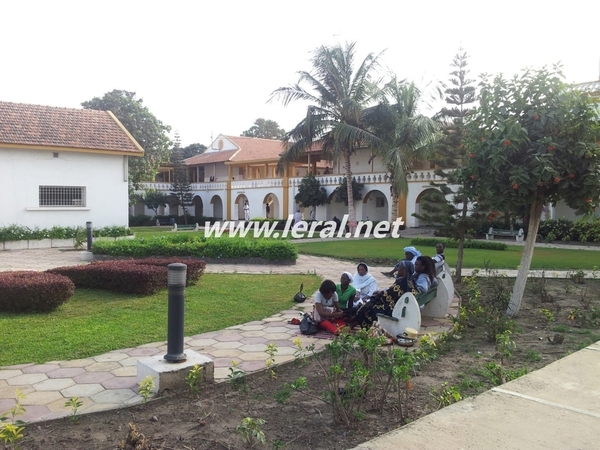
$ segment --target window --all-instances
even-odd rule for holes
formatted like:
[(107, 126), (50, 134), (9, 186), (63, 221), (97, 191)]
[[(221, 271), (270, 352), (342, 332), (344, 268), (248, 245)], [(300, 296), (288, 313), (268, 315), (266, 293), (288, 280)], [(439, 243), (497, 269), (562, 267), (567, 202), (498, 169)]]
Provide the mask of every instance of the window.
[(39, 186), (39, 207), (86, 207), (86, 187), (68, 186)]
[(376, 197), (376, 207), (384, 207), (385, 205), (385, 199), (382, 197)]

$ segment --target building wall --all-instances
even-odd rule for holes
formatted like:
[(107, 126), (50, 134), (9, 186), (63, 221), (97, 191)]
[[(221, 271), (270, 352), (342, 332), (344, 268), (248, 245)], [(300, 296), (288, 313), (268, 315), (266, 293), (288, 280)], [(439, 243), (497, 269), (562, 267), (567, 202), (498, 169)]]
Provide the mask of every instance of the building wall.
[[(574, 221), (583, 219), (581, 215), (577, 215), (574, 210), (567, 205), (564, 201), (560, 200), (555, 206), (547, 206), (546, 212), (542, 213), (542, 219), (559, 219), (563, 218)], [(593, 216), (600, 217), (600, 211), (597, 210)]]
[[(0, 149), (0, 193), (3, 203), (3, 212), (0, 216), (0, 227), (15, 224), (31, 227), (48, 228), (55, 226), (85, 226), (87, 221), (92, 221), (94, 227), (115, 226), (128, 226), (128, 184), (125, 177), (127, 170), (126, 156), (93, 154), (59, 151), (56, 159), (52, 151), (14, 149)], [(84, 186), (86, 190), (86, 208), (39, 208), (39, 185), (56, 186)]]

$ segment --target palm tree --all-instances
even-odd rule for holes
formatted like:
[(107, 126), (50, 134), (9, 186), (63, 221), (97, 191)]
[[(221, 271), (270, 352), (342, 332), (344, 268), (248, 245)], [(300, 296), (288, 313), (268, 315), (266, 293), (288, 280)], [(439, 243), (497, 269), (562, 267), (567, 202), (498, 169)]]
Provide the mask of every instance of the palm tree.
[(352, 192), (352, 175), (350, 157), (358, 147), (367, 145), (377, 149), (383, 142), (376, 136), (367, 130), (363, 122), (363, 114), (365, 109), (376, 102), (381, 96), (380, 81), (372, 78), (379, 67), (378, 55), (369, 54), (355, 70), (355, 43), (348, 43), (343, 47), (339, 45), (331, 47), (322, 46), (316, 49), (311, 60), (313, 67), (313, 72), (301, 71), (298, 83), (291, 86), (278, 88), (271, 95), (271, 100), (278, 99), (286, 105), (295, 100), (303, 100), (309, 102), (306, 117), (295, 127), (285, 135), (284, 142), (290, 145), (280, 159), (279, 170), (302, 157), (317, 144), (322, 148), (324, 158), (330, 160), (343, 158), (348, 190), (348, 207), (349, 221), (354, 222), (356, 217)]
[(391, 220), (395, 221), (398, 216), (398, 197), (402, 194), (406, 194), (408, 190), (406, 174), (411, 171), (414, 162), (428, 156), (433, 151), (433, 145), (438, 137), (438, 128), (435, 121), (419, 113), (419, 105), (421, 101), (421, 90), (413, 83), (406, 83), (393, 76), (391, 81), (384, 88), (385, 99), (375, 107), (365, 111), (365, 123), (369, 125), (372, 132), (383, 140), (385, 144), (374, 149), (374, 154), (380, 156), (390, 175), (392, 205)]

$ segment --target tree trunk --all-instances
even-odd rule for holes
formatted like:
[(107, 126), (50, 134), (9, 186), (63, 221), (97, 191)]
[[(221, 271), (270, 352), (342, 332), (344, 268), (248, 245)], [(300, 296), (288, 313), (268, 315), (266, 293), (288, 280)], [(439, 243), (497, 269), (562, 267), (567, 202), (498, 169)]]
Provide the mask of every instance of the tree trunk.
[(518, 273), (513, 290), (509, 305), (507, 309), (507, 315), (513, 317), (517, 315), (520, 309), (523, 295), (525, 288), (536, 241), (537, 233), (539, 227), (543, 205), (543, 200), (538, 197), (533, 203), (530, 208), (528, 233), (520, 264)]
[(391, 211), (391, 223), (394, 223), (398, 217), (398, 206), (399, 198), (396, 194), (395, 196), (392, 192), (391, 197), (392, 206)]
[(459, 285), (462, 281), (462, 271), (464, 252), (464, 246), (466, 230), (465, 229), (465, 222), (467, 218), (468, 210), (468, 202), (463, 201), (461, 216), (459, 224), (459, 232), (458, 247), (456, 267), (455, 276), (455, 283)]
[[(356, 216), (354, 206), (352, 179), (351, 163), (350, 158), (350, 149), (344, 151), (344, 160), (346, 171), (347, 190), (348, 202), (348, 214), (349, 218), (348, 223), (350, 224), (356, 222)], [(354, 233), (356, 227), (350, 225), (350, 232)]]

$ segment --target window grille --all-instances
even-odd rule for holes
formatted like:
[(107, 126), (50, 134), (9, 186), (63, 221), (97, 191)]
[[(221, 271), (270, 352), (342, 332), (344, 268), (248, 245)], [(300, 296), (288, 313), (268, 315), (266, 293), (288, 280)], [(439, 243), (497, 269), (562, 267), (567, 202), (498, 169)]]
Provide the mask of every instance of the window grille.
[(39, 207), (86, 207), (86, 187), (68, 186), (39, 186)]

